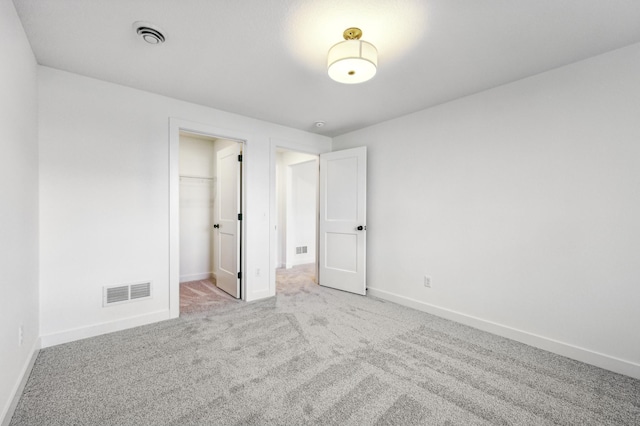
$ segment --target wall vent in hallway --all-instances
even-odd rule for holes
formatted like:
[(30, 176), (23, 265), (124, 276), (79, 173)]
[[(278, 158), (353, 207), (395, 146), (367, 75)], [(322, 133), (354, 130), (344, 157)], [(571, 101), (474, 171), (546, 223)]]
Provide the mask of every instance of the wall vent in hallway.
[(307, 253), (307, 246), (299, 246), (301, 247), (296, 247), (296, 254), (303, 254)]
[(103, 307), (114, 305), (139, 299), (150, 298), (151, 296), (151, 282), (138, 283), (115, 286), (108, 286), (103, 288)]

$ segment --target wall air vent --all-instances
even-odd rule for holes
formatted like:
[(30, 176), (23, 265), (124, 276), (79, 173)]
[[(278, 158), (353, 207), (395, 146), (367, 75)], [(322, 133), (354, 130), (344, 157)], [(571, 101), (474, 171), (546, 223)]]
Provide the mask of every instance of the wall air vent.
[(106, 297), (105, 304), (110, 304), (122, 302), (129, 300), (129, 286), (120, 286), (116, 287), (106, 288)]
[(109, 306), (113, 305), (151, 297), (151, 281), (124, 285), (112, 286), (107, 286), (103, 288), (103, 307)]

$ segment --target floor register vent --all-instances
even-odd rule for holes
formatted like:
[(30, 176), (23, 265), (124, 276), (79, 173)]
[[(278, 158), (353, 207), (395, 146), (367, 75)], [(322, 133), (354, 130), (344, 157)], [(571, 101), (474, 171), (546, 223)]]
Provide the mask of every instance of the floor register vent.
[(141, 282), (143, 283), (138, 283), (123, 285), (104, 287), (103, 294), (103, 307), (109, 306), (122, 303), (151, 297), (151, 282)]

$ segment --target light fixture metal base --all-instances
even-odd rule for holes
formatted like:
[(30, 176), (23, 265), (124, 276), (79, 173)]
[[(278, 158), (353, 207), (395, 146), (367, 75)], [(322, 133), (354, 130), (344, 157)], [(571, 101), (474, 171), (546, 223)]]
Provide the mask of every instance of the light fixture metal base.
[(354, 27), (350, 27), (352, 28), (348, 28), (343, 32), (343, 36), (345, 40), (359, 40), (362, 36), (362, 30), (358, 28)]

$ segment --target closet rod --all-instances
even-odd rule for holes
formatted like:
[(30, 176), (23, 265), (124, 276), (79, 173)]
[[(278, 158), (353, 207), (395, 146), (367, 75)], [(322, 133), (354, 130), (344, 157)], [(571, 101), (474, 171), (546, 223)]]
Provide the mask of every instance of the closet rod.
[(184, 178), (199, 179), (211, 180), (215, 180), (215, 178), (213, 177), (194, 176), (190, 175), (180, 175), (180, 178)]

